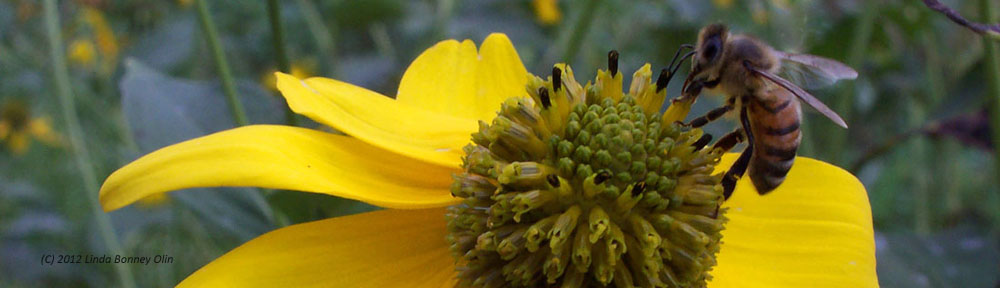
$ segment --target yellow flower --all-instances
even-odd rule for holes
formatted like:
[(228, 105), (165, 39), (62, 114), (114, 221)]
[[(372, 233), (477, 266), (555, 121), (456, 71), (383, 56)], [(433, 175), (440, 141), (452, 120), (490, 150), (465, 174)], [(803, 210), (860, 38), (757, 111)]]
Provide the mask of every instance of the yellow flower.
[(724, 9), (727, 9), (731, 7), (733, 3), (733, 0), (712, 0), (712, 2), (716, 7)]
[[(304, 61), (292, 63), (289, 73), (296, 78), (304, 79), (313, 76), (315, 71), (316, 61)], [(277, 70), (273, 70), (261, 76), (261, 82), (268, 90), (277, 91), (277, 81), (276, 74)]]
[(92, 39), (88, 40), (92, 45), (96, 45), (96, 49), (99, 54), (95, 55), (100, 57), (99, 62), (98, 72), (107, 75), (113, 73), (117, 65), (119, 50), (119, 44), (112, 28), (101, 11), (90, 7), (82, 7), (80, 17), (82, 22), (88, 30)]
[(751, 16), (752, 20), (757, 24), (762, 24), (760, 25), (766, 24), (769, 20), (770, 16), (769, 15), (769, 11), (762, 3), (758, 2), (754, 2), (751, 6), (751, 11), (752, 9)]
[(532, 5), (536, 16), (536, 20), (540, 23), (547, 25), (552, 25), (556, 24), (561, 21), (562, 17), (561, 9), (560, 11), (557, 0), (533, 0)]
[(93, 42), (86, 39), (77, 39), (70, 43), (68, 50), (68, 57), (71, 62), (84, 67), (91, 67), (95, 63), (96, 53)]
[(5, 101), (0, 108), (0, 141), (5, 142), (12, 154), (17, 155), (22, 155), (29, 150), (32, 138), (47, 145), (56, 147), (62, 145), (62, 140), (61, 136), (52, 130), (50, 124), (50, 119), (46, 117), (32, 118), (28, 107), (22, 102), (15, 100)]
[[(528, 97), (525, 87), (544, 80), (529, 76), (507, 36), (493, 33), (478, 50), (471, 41), (442, 41), (417, 57), (404, 74), (395, 99), (350, 84), (327, 78), (300, 79), (279, 72), (277, 85), (294, 111), (351, 136), (342, 136), (304, 128), (269, 125), (254, 125), (225, 131), (169, 146), (146, 155), (111, 174), (100, 190), (100, 200), (106, 211), (118, 209), (146, 196), (184, 188), (224, 186), (254, 186), (328, 194), (362, 201), (390, 209), (294, 225), (269, 232), (235, 249), (190, 275), (180, 286), (325, 287), (448, 287), (457, 284), (456, 260), (450, 255), (447, 207), (463, 200), (452, 196), (452, 176), (461, 174), (463, 148), (478, 128), (477, 121), (490, 122), (508, 97)], [(870, 208), (864, 186), (848, 172), (820, 161), (799, 157), (783, 185), (766, 196), (758, 196), (746, 178), (741, 180), (733, 196), (722, 205), (728, 220), (708, 287), (876, 287), (875, 252)], [(736, 157), (726, 154), (718, 167), (729, 167)], [(615, 78), (619, 86), (621, 77), (599, 71), (599, 77)], [(596, 85), (594, 91), (621, 87)], [(572, 76), (564, 78), (569, 88)]]

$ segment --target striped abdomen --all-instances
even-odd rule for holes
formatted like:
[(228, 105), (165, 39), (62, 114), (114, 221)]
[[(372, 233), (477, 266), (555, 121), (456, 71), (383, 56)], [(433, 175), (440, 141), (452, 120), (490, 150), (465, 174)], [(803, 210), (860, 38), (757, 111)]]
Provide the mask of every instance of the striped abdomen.
[(750, 161), (748, 173), (759, 194), (769, 193), (782, 183), (793, 164), (800, 141), (800, 104), (792, 93), (774, 84), (767, 92), (760, 92), (756, 95), (749, 97), (748, 110), (752, 133), (754, 137), (753, 148), (753, 154)]

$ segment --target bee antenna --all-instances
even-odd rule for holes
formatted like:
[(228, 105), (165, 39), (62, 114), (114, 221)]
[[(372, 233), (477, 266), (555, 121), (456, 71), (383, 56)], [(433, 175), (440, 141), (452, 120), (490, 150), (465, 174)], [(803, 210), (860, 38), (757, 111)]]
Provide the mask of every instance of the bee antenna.
[[(657, 92), (658, 92), (667, 87), (670, 81), (682, 65), (681, 64), (686, 60), (694, 55), (697, 51), (690, 51), (683, 55), (680, 60), (675, 67), (672, 60), (671, 66), (664, 70), (665, 73), (667, 69), (671, 70), (666, 74), (665, 79), (662, 79), (662, 87), (661, 84), (661, 79), (657, 79)], [(663, 72), (661, 72), (660, 78), (664, 78)], [(678, 49), (678, 54), (680, 51)]]
[[(675, 65), (676, 61), (680, 55), (681, 52), (686, 49), (693, 49), (695, 45), (691, 44), (683, 44), (678, 47), (678, 49), (675, 53), (675, 54), (668, 67), (668, 69), (670, 69)], [(683, 62), (683, 60), (680, 61)]]
[(676, 74), (676, 71), (680, 68), (682, 63), (686, 60), (692, 57), (698, 51), (690, 51), (683, 55), (678, 63), (671, 70), (671, 74)]

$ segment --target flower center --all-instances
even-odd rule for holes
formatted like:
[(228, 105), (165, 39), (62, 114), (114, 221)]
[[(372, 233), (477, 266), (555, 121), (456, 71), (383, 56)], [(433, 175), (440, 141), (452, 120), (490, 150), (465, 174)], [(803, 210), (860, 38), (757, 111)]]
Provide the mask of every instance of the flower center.
[(599, 71), (595, 84), (579, 85), (568, 66), (557, 64), (548, 80), (534, 77), (527, 86), (531, 98), (511, 98), (503, 103), (497, 117), (489, 124), (480, 121), (480, 131), (472, 135), (473, 144), (466, 147), (462, 174), (453, 176), (452, 194), (465, 200), (449, 208), (448, 241), (457, 260), (459, 286), (494, 287), (558, 285), (565, 287), (587, 287), (596, 285), (678, 287), (703, 286), (713, 265), (725, 219), (720, 175), (711, 175), (724, 150), (706, 147), (709, 138), (698, 129), (686, 129), (658, 113), (665, 97), (664, 76), (652, 84), (648, 64), (635, 73), (628, 93), (622, 93), (622, 76), (617, 70), (617, 52), (611, 51), (608, 71)]
[(8, 122), (12, 130), (19, 131), (24, 129), (29, 121), (29, 116), (28, 107), (20, 101), (12, 100), (4, 103), (0, 109), (0, 122)]

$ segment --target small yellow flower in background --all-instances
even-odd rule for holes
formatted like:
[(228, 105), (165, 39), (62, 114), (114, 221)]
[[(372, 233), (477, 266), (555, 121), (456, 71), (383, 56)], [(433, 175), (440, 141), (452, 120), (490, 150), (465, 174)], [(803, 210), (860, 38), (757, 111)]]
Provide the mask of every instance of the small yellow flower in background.
[(51, 129), (50, 119), (46, 117), (32, 118), (30, 112), (29, 107), (23, 102), (16, 100), (8, 100), (0, 104), (0, 142), (4, 142), (11, 153), (15, 155), (22, 155), (27, 152), (33, 139), (52, 147), (58, 147), (62, 145), (62, 137), (57, 133)]
[(77, 39), (70, 43), (68, 50), (68, 59), (75, 64), (84, 67), (91, 67), (95, 64), (96, 58), (96, 53), (94, 43), (87, 39)]
[[(290, 74), (297, 78), (306, 78), (315, 75), (316, 66), (317, 64), (315, 60), (303, 60), (291, 64), (290, 70)], [(269, 91), (278, 91), (276, 83), (277, 82), (276, 74), (277, 70), (273, 70), (261, 76), (261, 82)]]
[(717, 8), (726, 9), (730, 8), (732, 6), (733, 2), (733, 0), (712, 0), (712, 2)]
[(189, 7), (193, 4), (193, 0), (176, 0), (176, 3), (181, 7), (185, 7), (183, 8)]
[[(91, 55), (96, 56), (97, 68), (98, 73), (105, 75), (112, 75), (118, 64), (119, 49), (120, 49), (118, 40), (112, 28), (101, 11), (91, 7), (82, 7), (79, 15), (80, 23), (84, 29), (82, 39), (76, 41), (87, 41), (91, 44), (80, 44), (83, 45), (91, 45), (91, 49), (96, 48), (96, 52)], [(75, 40), (71, 45), (69, 52), (71, 58), (76, 51), (73, 46), (76, 42)]]
[(532, 5), (536, 16), (536, 20), (540, 23), (544, 25), (552, 25), (556, 24), (560, 22), (562, 18), (562, 14), (558, 4), (558, 0), (533, 0)]
[(770, 12), (764, 4), (760, 2), (754, 2), (750, 5), (751, 11), (751, 18), (754, 23), (762, 25), (766, 24), (769, 20), (770, 16), (769, 14)]
[[(648, 65), (636, 72), (628, 93), (622, 93), (622, 73), (614, 69), (599, 72), (595, 83), (580, 86), (568, 65), (558, 64), (551, 77), (541, 78), (528, 74), (507, 36), (493, 33), (478, 49), (472, 41), (443, 41), (423, 52), (405, 71), (395, 99), (350, 84), (327, 78), (299, 78), (278, 72), (277, 86), (293, 111), (350, 135), (343, 136), (305, 128), (273, 125), (251, 125), (196, 138), (151, 152), (110, 175), (100, 190), (100, 202), (110, 212), (148, 196), (192, 187), (251, 186), (329, 194), (373, 204), (389, 209), (288, 226), (259, 236), (201, 268), (181, 283), (180, 287), (439, 287), (481, 285), (509, 286), (560, 283), (570, 286), (684, 283), (712, 287), (876, 287), (874, 234), (867, 194), (859, 181), (844, 170), (816, 160), (799, 157), (783, 185), (766, 196), (758, 196), (746, 178), (739, 183), (733, 196), (718, 207), (718, 175), (737, 158), (691, 144), (701, 130), (681, 131), (673, 124), (663, 124), (652, 109), (666, 94), (651, 80)], [(648, 181), (636, 182), (636, 175), (648, 175)], [(636, 217), (626, 213), (630, 209), (640, 209)], [(596, 201), (613, 195), (616, 201)], [(608, 151), (634, 146), (611, 155)], [(587, 146), (601, 151), (586, 153)]]

